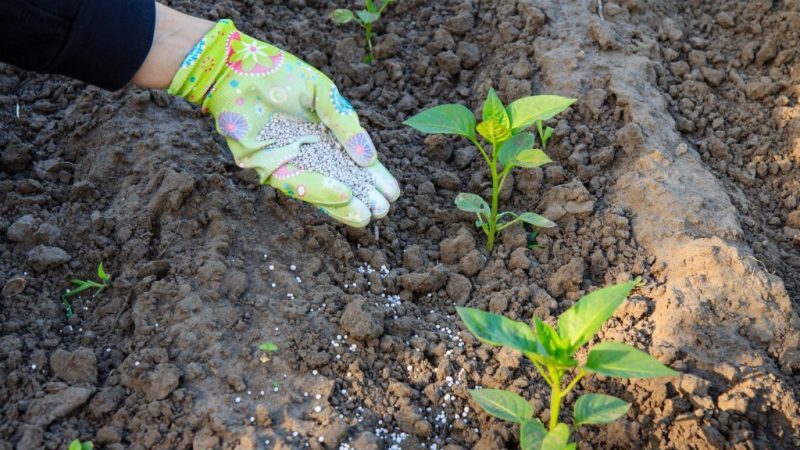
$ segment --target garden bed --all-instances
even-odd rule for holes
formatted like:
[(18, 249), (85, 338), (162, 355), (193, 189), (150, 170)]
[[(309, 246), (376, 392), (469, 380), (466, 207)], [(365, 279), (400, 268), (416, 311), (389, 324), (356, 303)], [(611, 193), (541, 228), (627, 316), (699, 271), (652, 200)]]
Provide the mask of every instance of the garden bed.
[[(400, 2), (387, 10), (378, 29), (374, 64), (362, 64), (363, 44), (355, 27), (336, 27), (326, 17), (333, 5), (320, 1), (206, 3), (171, 1), (174, 8), (210, 18), (230, 17), (245, 32), (282, 46), (329, 74), (355, 106), (387, 166), (400, 181), (404, 193), (387, 217), (359, 231), (334, 224), (314, 209), (259, 186), (255, 174), (236, 167), (208, 117), (164, 92), (129, 89), (111, 94), (57, 77), (0, 68), (0, 283), (7, 283), (0, 310), (1, 449), (60, 449), (77, 436), (104, 448), (327, 448), (516, 449), (518, 428), (485, 415), (465, 392), (475, 386), (509, 389), (530, 398), (536, 414), (547, 418), (547, 389), (532, 365), (510, 352), (480, 344), (456, 317), (455, 306), (479, 307), (520, 320), (555, 317), (587, 291), (640, 275), (646, 282), (620, 309), (600, 337), (634, 344), (684, 374), (681, 378), (623, 381), (593, 378), (581, 382), (575, 390), (612, 393), (634, 404), (627, 416), (610, 427), (584, 427), (578, 430), (579, 448), (786, 449), (799, 447), (800, 303), (800, 4), (788, 1), (601, 2), (552, 0)], [(559, 224), (536, 238), (542, 248), (530, 250), (523, 228), (508, 228), (490, 255), (470, 215), (457, 211), (452, 202), (459, 191), (485, 194), (490, 185), (476, 149), (455, 138), (423, 136), (400, 123), (422, 109), (444, 103), (461, 103), (477, 111), (491, 86), (505, 102), (537, 92), (578, 97), (578, 103), (551, 123), (556, 130), (547, 151), (556, 164), (514, 173), (500, 199), (509, 210), (545, 212)], [(101, 260), (114, 284), (99, 297), (76, 300), (69, 321), (58, 297), (70, 278), (90, 277)], [(267, 340), (279, 346), (266, 363), (257, 345)]]

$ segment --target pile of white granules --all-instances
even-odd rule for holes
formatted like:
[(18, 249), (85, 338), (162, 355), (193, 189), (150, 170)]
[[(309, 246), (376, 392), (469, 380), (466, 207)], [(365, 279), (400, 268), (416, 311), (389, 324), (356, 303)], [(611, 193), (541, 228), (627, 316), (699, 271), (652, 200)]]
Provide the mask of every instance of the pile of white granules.
[(354, 196), (369, 206), (369, 192), (375, 188), (375, 182), (373, 176), (365, 169), (356, 165), (336, 138), (324, 125), (307, 122), (298, 122), (276, 115), (263, 129), (259, 135), (259, 141), (271, 141), (267, 149), (278, 148), (291, 144), (301, 137), (312, 135), (320, 138), (319, 142), (301, 145), (299, 155), (289, 162), (303, 169), (314, 171), (339, 181), (351, 188)]

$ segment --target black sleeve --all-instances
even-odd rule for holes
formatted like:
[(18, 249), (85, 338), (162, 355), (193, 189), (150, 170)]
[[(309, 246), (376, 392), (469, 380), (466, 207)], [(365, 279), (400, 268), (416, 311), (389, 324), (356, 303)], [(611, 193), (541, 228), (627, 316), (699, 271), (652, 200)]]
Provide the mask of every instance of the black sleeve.
[(151, 47), (155, 24), (155, 0), (0, 0), (0, 61), (29, 70), (66, 75), (109, 90), (119, 89), (128, 83), (144, 61)]

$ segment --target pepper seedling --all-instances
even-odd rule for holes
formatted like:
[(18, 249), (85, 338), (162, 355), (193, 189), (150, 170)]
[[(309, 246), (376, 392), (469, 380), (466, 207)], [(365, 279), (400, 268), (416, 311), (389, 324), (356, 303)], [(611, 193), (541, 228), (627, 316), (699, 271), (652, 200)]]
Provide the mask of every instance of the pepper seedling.
[(93, 450), (94, 448), (93, 443), (90, 441), (82, 442), (78, 439), (74, 439), (69, 445), (68, 450)]
[(105, 272), (102, 261), (98, 266), (97, 271), (97, 276), (100, 281), (84, 280), (74, 279), (69, 281), (76, 287), (72, 289), (65, 290), (61, 295), (61, 302), (65, 307), (67, 320), (69, 320), (73, 314), (72, 304), (69, 300), (70, 298), (90, 289), (96, 289), (93, 295), (95, 298), (107, 288), (111, 286), (111, 276)]
[[(496, 237), (501, 231), (518, 222), (523, 222), (539, 227), (554, 227), (555, 223), (544, 217), (532, 212), (517, 213), (513, 212), (498, 212), (499, 195), (510, 171), (515, 167), (534, 168), (552, 162), (541, 148), (535, 148), (536, 138), (528, 129), (536, 123), (542, 149), (546, 148), (547, 142), (554, 132), (550, 127), (543, 128), (543, 121), (550, 119), (570, 106), (576, 99), (552, 95), (541, 95), (525, 97), (504, 106), (494, 90), (490, 89), (483, 105), (482, 120), (479, 124), (472, 112), (463, 105), (453, 104), (440, 105), (421, 112), (405, 121), (406, 125), (427, 134), (452, 134), (465, 137), (477, 147), (489, 167), (492, 180), (491, 204), (478, 195), (460, 192), (454, 202), (459, 209), (478, 215), (475, 225), (483, 230), (487, 237), (487, 250), (492, 252)], [(488, 152), (479, 141), (479, 135), (491, 146)]]
[(342, 25), (355, 21), (361, 26), (364, 31), (367, 45), (368, 54), (364, 59), (364, 63), (371, 63), (374, 59), (373, 45), (372, 41), (373, 35), (373, 24), (379, 20), (382, 14), (386, 9), (394, 0), (384, 0), (380, 3), (373, 0), (365, 0), (365, 9), (355, 11), (347, 9), (335, 9), (331, 14), (331, 18), (335, 24)]
[[(489, 414), (495, 417), (521, 424), (520, 447), (524, 450), (575, 450), (578, 444), (569, 442), (570, 432), (569, 426), (558, 421), (562, 401), (585, 375), (594, 374), (620, 378), (649, 378), (675, 376), (679, 374), (645, 352), (623, 343), (604, 341), (593, 345), (583, 365), (574, 357), (576, 352), (588, 343), (642, 279), (638, 279), (597, 290), (581, 298), (576, 304), (560, 315), (557, 322), (558, 330), (534, 316), (534, 326), (498, 315), (471, 308), (460, 307), (456, 310), (467, 327), (480, 341), (493, 346), (507, 346), (520, 352), (531, 361), (551, 390), (548, 429), (539, 419), (534, 417), (532, 405), (518, 394), (500, 389), (476, 389), (468, 391), (472, 398)], [(596, 393), (585, 393), (578, 398), (573, 407), (573, 426), (612, 423), (627, 413), (630, 403), (613, 396)], [(575, 372), (570, 381), (565, 384), (565, 375)]]

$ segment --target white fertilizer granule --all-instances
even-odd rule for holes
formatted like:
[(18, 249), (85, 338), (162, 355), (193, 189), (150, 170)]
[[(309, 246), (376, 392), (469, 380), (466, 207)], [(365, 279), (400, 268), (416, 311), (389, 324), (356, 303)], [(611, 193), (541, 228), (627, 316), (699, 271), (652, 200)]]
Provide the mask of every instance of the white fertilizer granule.
[(266, 149), (279, 148), (290, 144), (301, 137), (310, 135), (319, 137), (319, 142), (301, 145), (299, 155), (289, 162), (302, 169), (314, 171), (339, 181), (351, 188), (354, 196), (369, 206), (369, 192), (375, 189), (375, 181), (373, 176), (365, 169), (355, 164), (335, 137), (324, 125), (307, 122), (298, 122), (276, 115), (263, 129), (259, 135), (259, 141), (271, 141)]

